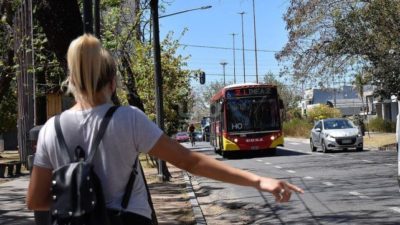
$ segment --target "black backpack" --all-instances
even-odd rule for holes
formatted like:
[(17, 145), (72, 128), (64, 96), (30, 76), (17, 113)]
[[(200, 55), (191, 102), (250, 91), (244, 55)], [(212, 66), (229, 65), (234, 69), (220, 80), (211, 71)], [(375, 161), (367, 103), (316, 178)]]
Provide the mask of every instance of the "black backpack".
[[(52, 180), (51, 196), (53, 201), (51, 208), (51, 217), (52, 225), (109, 225), (115, 223), (109, 219), (100, 180), (94, 171), (92, 161), (110, 120), (113, 114), (119, 106), (113, 106), (107, 112), (101, 124), (97, 135), (94, 140), (90, 154), (86, 158), (83, 150), (79, 145), (75, 150), (75, 155), (69, 151), (65, 142), (61, 129), (59, 115), (55, 117), (55, 125), (57, 137), (62, 151), (65, 155), (67, 152), (71, 162), (53, 171)], [(127, 207), (135, 178), (137, 173), (136, 168), (138, 159), (136, 158), (131, 175), (129, 179), (121, 205), (124, 210)]]

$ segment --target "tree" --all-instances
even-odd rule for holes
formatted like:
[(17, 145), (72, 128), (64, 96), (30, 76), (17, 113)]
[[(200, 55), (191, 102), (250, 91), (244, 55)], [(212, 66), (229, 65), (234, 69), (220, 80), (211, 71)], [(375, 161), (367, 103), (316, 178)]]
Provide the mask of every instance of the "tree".
[(388, 0), (339, 0), (335, 1), (291, 0), (288, 10), (284, 16), (289, 34), (289, 40), (283, 49), (275, 57), (288, 64), (282, 72), (296, 79), (307, 79), (323, 83), (330, 75), (339, 78), (364, 71), (369, 71), (373, 82), (378, 88), (377, 93), (385, 97), (398, 92), (400, 81), (399, 71), (400, 45), (398, 41), (399, 34), (400, 2)]
[(372, 74), (371, 79), (372, 83), (378, 87), (376, 94), (388, 99), (392, 95), (396, 95), (400, 89), (400, 64), (398, 63), (400, 59), (400, 43), (398, 39), (400, 32), (400, 2), (388, 0), (374, 0), (363, 3), (363, 7), (356, 8), (346, 15), (340, 17), (335, 24), (337, 32), (337, 38), (334, 43), (336, 52), (343, 54), (350, 54), (362, 57), (368, 62), (359, 70), (365, 70)]
[(13, 17), (17, 4), (10, 0), (0, 0), (0, 14), (2, 17), (0, 20), (0, 134), (16, 127), (17, 113), (17, 106), (15, 86), (16, 86), (15, 77), (15, 66), (14, 55), (12, 31), (13, 23)]
[(49, 49), (55, 54), (62, 67), (66, 70), (67, 66), (66, 61), (66, 54), (71, 41), (80, 36), (83, 32), (82, 18), (79, 9), (78, 0), (61, 1), (43, 0), (33, 0), (33, 5), (36, 9), (35, 16), (39, 21), (39, 23), (47, 37)]
[(356, 89), (358, 94), (362, 101), (362, 111), (365, 112), (364, 105), (364, 87), (368, 82), (368, 80), (364, 78), (362, 74), (357, 74), (353, 83)]
[[(298, 103), (301, 99), (301, 97), (298, 91), (296, 91), (296, 88), (292, 86), (290, 87), (286, 84), (280, 81), (275, 78), (276, 77), (273, 73), (269, 72), (264, 77), (263, 81), (265, 84), (269, 84), (276, 85), (278, 90), (279, 98), (283, 101), (285, 110), (287, 112), (291, 111), (297, 108), (298, 107)], [(287, 115), (284, 114), (284, 118), (282, 119), (286, 120), (287, 116)]]
[(2, 0), (0, 3), (0, 14), (2, 17), (0, 20), (0, 102), (1, 104), (5, 95), (10, 93), (10, 87), (12, 82), (15, 75), (15, 70), (14, 66), (15, 64), (14, 60), (13, 39), (12, 37), (13, 17), (16, 6), (15, 2), (8, 0)]

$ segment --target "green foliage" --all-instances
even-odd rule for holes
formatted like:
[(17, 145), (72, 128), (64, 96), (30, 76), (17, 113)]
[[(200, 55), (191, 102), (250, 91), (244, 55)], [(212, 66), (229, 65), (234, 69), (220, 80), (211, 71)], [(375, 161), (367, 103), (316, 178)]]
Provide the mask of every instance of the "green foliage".
[(287, 121), (286, 120), (283, 124), (283, 131), (285, 136), (298, 137), (308, 138), (310, 134), (310, 132), (313, 126), (309, 121), (297, 118), (294, 118), (294, 119)]
[[(126, 98), (123, 98), (123, 102), (131, 97), (135, 90), (143, 103), (144, 109), (149, 118), (154, 121), (156, 118), (154, 68), (152, 53), (152, 43), (145, 40), (143, 32), (148, 24), (144, 14), (139, 13), (136, 16), (131, 8), (114, 7), (111, 3), (103, 14), (104, 21), (103, 36), (103, 43), (104, 47), (110, 50), (117, 59), (119, 73)], [(190, 84), (190, 75), (191, 71), (185, 69), (187, 57), (181, 56), (177, 52), (180, 43), (172, 38), (172, 32), (161, 42), (161, 56), (164, 102), (164, 118), (165, 132), (169, 134), (176, 132), (188, 118), (187, 112), (192, 103), (192, 98)], [(146, 21), (141, 24), (133, 21)], [(123, 96), (120, 92), (119, 97)]]
[(369, 121), (366, 127), (367, 127), (368, 130), (374, 132), (395, 132), (396, 128), (396, 123), (388, 121), (383, 120), (382, 118), (376, 117), (378, 118), (370, 119)]
[(287, 120), (296, 119), (302, 119), (302, 117), (301, 108), (293, 108), (286, 111), (286, 118)]
[(288, 112), (294, 110), (298, 108), (297, 104), (301, 99), (300, 92), (295, 90), (297, 89), (296, 88), (292, 86), (288, 86), (282, 82), (276, 79), (276, 75), (270, 72), (264, 76), (264, 83), (269, 84), (276, 85), (278, 90), (278, 93), (280, 98), (283, 102), (285, 111), (287, 112), (284, 116), (283, 120), (290, 119), (292, 115), (289, 115)]
[(341, 117), (341, 113), (339, 109), (332, 108), (326, 105), (321, 104), (319, 105), (318, 105), (313, 108), (307, 110), (307, 117), (310, 122), (321, 119), (330, 118), (336, 118)]
[(330, 85), (326, 80), (340, 79), (344, 76), (350, 76), (361, 73), (366, 76), (371, 78), (371, 83), (377, 86), (377, 94), (387, 98), (392, 94), (397, 94), (400, 90), (400, 66), (398, 62), (400, 58), (400, 43), (397, 39), (400, 35), (400, 24), (398, 19), (400, 15), (400, 1), (386, 0), (373, 0), (369, 1), (359, 0), (352, 1), (344, 0), (336, 0), (333, 5), (330, 1), (298, 0), (291, 0), (289, 8), (284, 16), (289, 34), (289, 40), (285, 47), (275, 57), (288, 65), (281, 71), (296, 80), (304, 80), (321, 86)]
[(16, 128), (17, 120), (17, 98), (16, 93), (14, 88), (10, 88), (0, 103), (0, 134)]

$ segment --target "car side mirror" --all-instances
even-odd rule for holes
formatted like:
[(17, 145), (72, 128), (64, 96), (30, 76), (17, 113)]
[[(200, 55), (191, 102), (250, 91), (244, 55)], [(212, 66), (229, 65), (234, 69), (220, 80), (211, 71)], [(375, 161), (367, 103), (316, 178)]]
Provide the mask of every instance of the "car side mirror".
[(316, 133), (317, 132), (321, 132), (321, 128), (315, 128)]

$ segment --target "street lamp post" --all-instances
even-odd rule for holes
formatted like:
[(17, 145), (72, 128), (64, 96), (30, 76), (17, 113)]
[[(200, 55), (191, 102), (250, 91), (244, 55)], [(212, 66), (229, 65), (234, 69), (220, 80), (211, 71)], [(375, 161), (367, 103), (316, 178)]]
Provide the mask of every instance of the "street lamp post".
[(255, 4), (254, 0), (252, 1), (253, 3), (253, 18), (254, 34), (254, 38), (255, 54), (255, 60), (256, 76), (256, 83), (258, 83), (258, 62), (257, 51), (257, 47), (256, 30), (256, 23), (255, 8)]
[(236, 84), (236, 63), (235, 50), (236, 52), (235, 45), (235, 35), (237, 34), (233, 33), (230, 35), (232, 35), (233, 41), (233, 64), (234, 84)]
[(223, 75), (224, 81), (223, 82), (225, 87), (226, 83), (225, 74), (225, 67), (228, 63), (224, 61), (220, 62), (221, 66), (222, 64), (223, 70)]
[(241, 15), (241, 19), (242, 31), (242, 51), (243, 67), (243, 71), (244, 83), (246, 83), (246, 79), (245, 66), (245, 59), (244, 44), (244, 30), (243, 15), (246, 13), (244, 12), (240, 12), (239, 14)]

